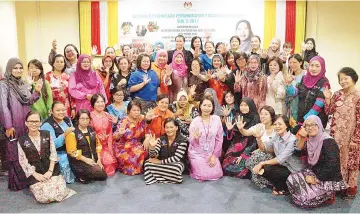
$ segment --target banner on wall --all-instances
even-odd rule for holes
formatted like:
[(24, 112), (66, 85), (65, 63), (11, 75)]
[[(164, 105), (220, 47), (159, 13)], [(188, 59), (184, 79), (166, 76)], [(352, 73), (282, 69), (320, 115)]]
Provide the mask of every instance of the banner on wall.
[(185, 48), (189, 49), (191, 38), (195, 36), (204, 37), (210, 33), (211, 35), (211, 41), (229, 43), (230, 36), (237, 35), (241, 38), (243, 45), (250, 45), (250, 40), (253, 35), (263, 36), (264, 24), (264, 0), (224, 0), (220, 1), (210, 0), (185, 1), (171, 0), (134, 1), (132, 0), (122, 0), (118, 2), (118, 32), (120, 44), (153, 43), (160, 40), (169, 48), (175, 48), (175, 37), (180, 34), (186, 38)]

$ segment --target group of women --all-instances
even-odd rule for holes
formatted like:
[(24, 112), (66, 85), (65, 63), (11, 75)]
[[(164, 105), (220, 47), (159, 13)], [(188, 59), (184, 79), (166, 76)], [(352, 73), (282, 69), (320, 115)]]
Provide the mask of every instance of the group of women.
[[(286, 42), (281, 53), (279, 39), (274, 38), (267, 50), (260, 50), (261, 39), (256, 35), (251, 38), (251, 51), (245, 53), (240, 51), (241, 41), (236, 35), (230, 38), (230, 51), (221, 43), (215, 44), (207, 38), (203, 47), (201, 37), (194, 37), (191, 42), (192, 51), (184, 50), (185, 39), (181, 34), (175, 38), (177, 49), (166, 51), (159, 41), (153, 53), (136, 55), (128, 45), (124, 46), (121, 56), (116, 56), (115, 48), (106, 48), (101, 66), (93, 66), (93, 56), (80, 54), (74, 44), (65, 46), (63, 55), (57, 53), (55, 42), (48, 58), (53, 70), (45, 74), (41, 62), (32, 59), (28, 64), (28, 75), (23, 79), (24, 64), (15, 57), (8, 61), (4, 77), (0, 82), (0, 109), (2, 145), (6, 145), (6, 157), (2, 161), (7, 166), (9, 190), (18, 190), (29, 186), (37, 201), (44, 203), (64, 200), (76, 193), (65, 185), (74, 182), (86, 183), (102, 180), (114, 175), (117, 170), (126, 175), (144, 174), (145, 183), (181, 183), (185, 172), (198, 181), (216, 180), (225, 175), (250, 179), (257, 187), (271, 187), (273, 195), (291, 194), (292, 202), (301, 207), (314, 207), (335, 202), (335, 194), (339, 193), (342, 198), (355, 198), (357, 191), (357, 181), (359, 170), (360, 118), (360, 91), (354, 87), (359, 77), (353, 68), (345, 67), (338, 72), (338, 79), (342, 89), (332, 95), (326, 73), (325, 60), (315, 51), (315, 40), (306, 39), (302, 54), (291, 54), (291, 44)], [(325, 130), (329, 114), (332, 115), (330, 136)]]

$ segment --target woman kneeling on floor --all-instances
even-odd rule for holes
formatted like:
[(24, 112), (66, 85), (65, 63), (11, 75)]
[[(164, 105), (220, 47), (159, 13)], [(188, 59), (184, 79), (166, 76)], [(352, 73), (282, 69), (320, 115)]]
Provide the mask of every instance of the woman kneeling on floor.
[(60, 173), (58, 162), (58, 159), (54, 143), (53, 142), (48, 131), (43, 130), (39, 131), (41, 123), (40, 114), (36, 112), (30, 112), (26, 115), (25, 124), (28, 130), (27, 133), (18, 140), (18, 148), (19, 162), (27, 178), (27, 183), (30, 187), (30, 190), (33, 194), (39, 203), (50, 203), (54, 201), (62, 201), (77, 193), (76, 192), (66, 187), (66, 183), (63, 176)]
[(179, 124), (175, 119), (171, 118), (167, 118), (164, 123), (165, 135), (156, 140), (154, 136), (151, 136), (149, 140), (150, 146), (149, 154), (151, 158), (147, 160), (144, 167), (145, 171), (145, 184), (162, 183), (182, 183), (183, 179), (182, 174), (186, 166), (186, 156), (185, 154), (187, 150), (188, 145), (188, 141), (184, 136), (180, 134)]
[(93, 128), (89, 126), (90, 122), (90, 112), (85, 109), (80, 109), (77, 113), (75, 117), (76, 124), (74, 132), (72, 132), (66, 136), (65, 140), (66, 144), (66, 149), (69, 157), (69, 161), (72, 169), (77, 178), (80, 182), (85, 183), (95, 180), (101, 181), (106, 179), (107, 175), (102, 164), (101, 159), (101, 155), (102, 146), (100, 141), (97, 137), (95, 132)]
[[(304, 149), (307, 153), (307, 166), (304, 171), (291, 174), (287, 180), (287, 185), (291, 194), (293, 202), (297, 205), (304, 208), (317, 207), (325, 202), (327, 204), (331, 204), (335, 203), (335, 191), (339, 191), (347, 189), (347, 185), (344, 181), (341, 173), (340, 162), (339, 148), (335, 140), (326, 133), (322, 125), (321, 119), (317, 116), (312, 115), (306, 119), (303, 125), (305, 129), (301, 129), (299, 133), (301, 137), (298, 145), (299, 149)], [(305, 143), (305, 139), (308, 135), (308, 139)]]

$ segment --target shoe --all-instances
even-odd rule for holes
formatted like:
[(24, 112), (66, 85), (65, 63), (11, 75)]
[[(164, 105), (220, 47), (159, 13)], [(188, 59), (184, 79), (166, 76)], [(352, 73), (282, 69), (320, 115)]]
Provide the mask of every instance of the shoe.
[(353, 199), (356, 197), (357, 191), (357, 186), (353, 187), (349, 187), (347, 190), (347, 194), (348, 198)]
[(331, 205), (336, 203), (336, 198), (337, 197), (333, 196), (332, 197), (325, 201), (324, 203), (327, 205)]

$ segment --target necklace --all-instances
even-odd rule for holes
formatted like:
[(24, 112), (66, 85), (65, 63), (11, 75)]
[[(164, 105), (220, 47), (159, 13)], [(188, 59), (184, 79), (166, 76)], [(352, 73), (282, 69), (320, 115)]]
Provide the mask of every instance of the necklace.
[(211, 128), (211, 122), (210, 120), (212, 119), (209, 119), (209, 124), (207, 124), (207, 127), (205, 124), (203, 120), (203, 119), (201, 120), (204, 128), (205, 134), (205, 143), (203, 147), (204, 152), (205, 151), (209, 151), (210, 147), (209, 136)]

